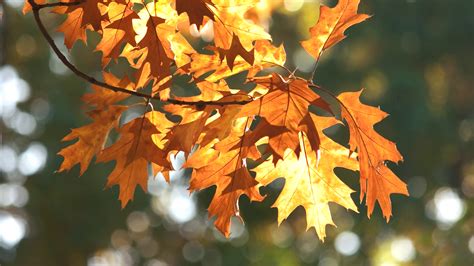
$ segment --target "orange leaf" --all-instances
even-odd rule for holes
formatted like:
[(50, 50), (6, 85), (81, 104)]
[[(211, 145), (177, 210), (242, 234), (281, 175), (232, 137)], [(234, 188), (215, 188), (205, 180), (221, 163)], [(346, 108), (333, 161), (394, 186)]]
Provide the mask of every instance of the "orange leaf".
[(217, 49), (220, 55), (220, 59), (221, 61), (225, 58), (228, 66), (231, 71), (233, 70), (235, 60), (237, 56), (241, 56), (245, 61), (251, 65), (253, 65), (254, 61), (254, 49), (247, 51), (242, 45), (242, 44), (239, 39), (238, 36), (234, 35), (232, 37), (232, 41), (230, 46), (228, 49), (218, 48)]
[[(29, 4), (28, 0), (25, 0), (25, 2), (22, 10), (23, 14), (25, 14), (29, 13), (32, 9), (31, 5)], [(42, 4), (46, 3), (46, 0), (35, 0), (35, 3), (38, 4)]]
[(109, 63), (111, 59), (117, 59), (121, 53), (123, 43), (127, 43), (135, 45), (135, 34), (132, 21), (138, 18), (137, 14), (132, 11), (132, 3), (124, 4), (113, 2), (111, 2), (108, 7), (108, 12), (110, 23), (104, 27), (101, 41), (96, 45), (96, 50), (102, 52), (102, 66), (104, 67)]
[[(99, 108), (105, 108), (110, 105), (126, 99), (131, 96), (125, 93), (108, 90), (96, 85), (92, 85), (93, 93), (88, 93), (83, 96), (82, 99), (84, 102), (92, 106), (95, 106)], [(121, 79), (108, 72), (103, 72), (104, 82), (111, 85), (120, 87), (125, 88), (131, 91), (135, 91), (135, 84), (130, 81), (127, 76)]]
[(99, 32), (102, 28), (101, 24), (103, 17), (101, 13), (99, 5), (105, 1), (99, 0), (88, 0), (80, 4), (66, 7), (55, 7), (54, 12), (61, 14), (67, 14), (66, 20), (59, 26), (58, 31), (65, 33), (65, 44), (68, 49), (71, 49), (76, 41), (79, 40), (86, 42), (87, 38), (86, 33), (86, 29), (91, 29)]
[(93, 157), (101, 151), (106, 140), (110, 130), (118, 125), (118, 121), (123, 111), (128, 108), (124, 106), (110, 106), (109, 108), (101, 110), (96, 110), (89, 112), (89, 116), (95, 121), (92, 123), (82, 127), (74, 129), (68, 135), (63, 138), (63, 141), (70, 141), (78, 138), (77, 142), (61, 150), (58, 154), (64, 157), (64, 160), (60, 166), (58, 172), (69, 170), (76, 164), (80, 164), (80, 175), (82, 175), (87, 169)]
[(399, 162), (404, 159), (397, 149), (395, 143), (391, 142), (380, 135), (374, 130), (373, 126), (385, 118), (387, 114), (378, 108), (372, 107), (361, 103), (359, 99), (362, 91), (357, 92), (351, 92), (343, 93), (337, 97), (341, 103), (342, 118), (348, 123), (350, 134), (350, 138), (349, 143), (352, 151), (357, 151), (360, 164), (360, 180), (361, 194), (360, 196), (361, 202), (366, 194), (366, 204), (368, 208), (368, 217), (372, 214), (376, 201), (378, 201), (382, 210), (384, 216), (388, 221), (392, 213), (390, 195), (394, 193), (408, 195), (407, 185), (397, 177), (386, 165), (386, 161)]
[(147, 167), (149, 162), (162, 166), (168, 169), (172, 168), (169, 161), (166, 159), (166, 155), (158, 146), (156, 136), (159, 135), (159, 139), (163, 138), (165, 133), (173, 124), (167, 120), (165, 116), (159, 112), (153, 111), (148, 113), (143, 117), (134, 119), (123, 126), (119, 129), (120, 137), (118, 141), (111, 146), (102, 151), (97, 158), (97, 162), (105, 162), (115, 160), (116, 162), (115, 168), (108, 178), (107, 186), (120, 185), (120, 193), (119, 197), (123, 209), (129, 201), (133, 199), (135, 188), (139, 185), (145, 192), (147, 188), (148, 172)]
[(254, 56), (253, 65), (251, 64), (241, 57), (236, 57), (232, 64), (232, 70), (227, 63), (222, 61), (220, 54), (209, 55), (196, 53), (192, 55), (192, 61), (187, 65), (181, 68), (180, 73), (189, 73), (194, 75), (194, 77), (199, 78), (211, 72), (205, 79), (211, 82), (215, 82), (227, 77), (234, 75), (247, 70), (249, 71), (248, 77), (254, 77), (258, 72), (265, 68), (273, 67), (276, 65), (284, 65), (286, 58), (286, 54), (283, 46), (277, 47), (273, 46), (269, 41), (262, 40), (255, 42), (254, 51), (253, 50)]
[(344, 34), (345, 30), (352, 26), (361, 22), (369, 18), (370, 16), (363, 14), (357, 14), (359, 4), (360, 0), (339, 0), (338, 4), (333, 9), (325, 6), (321, 6), (318, 22), (312, 27), (310, 29), (311, 39), (301, 42), (304, 49), (318, 61), (323, 51), (333, 46), (344, 39), (346, 37)]
[[(269, 89), (269, 92), (259, 99), (244, 106), (238, 116), (251, 116), (256, 115), (264, 118), (252, 133), (255, 141), (265, 136), (269, 136), (269, 144), (275, 162), (282, 158), (287, 148), (288, 149), (296, 150), (299, 145), (299, 139), (298, 134), (302, 126), (306, 125), (305, 127), (308, 131), (308, 124), (310, 127), (313, 121), (305, 119), (308, 114), (310, 105), (326, 107), (320, 104), (321, 98), (309, 88), (307, 81), (299, 79), (286, 79), (277, 74), (270, 75), (272, 76), (255, 78), (252, 80), (257, 84)], [(318, 140), (315, 130), (312, 130), (309, 135), (313, 144), (313, 148), (317, 149)]]
[[(238, 200), (243, 195), (247, 195), (251, 201), (262, 201), (263, 199), (258, 190), (258, 184), (250, 175), (246, 167), (245, 160), (247, 156), (246, 151), (241, 146), (225, 152), (221, 152), (210, 147), (214, 144), (212, 143), (207, 146), (201, 148), (191, 155), (183, 167), (193, 168), (190, 184), (191, 191), (204, 189), (215, 185), (217, 188), (209, 208), (209, 216), (216, 216), (215, 226), (227, 237), (230, 235), (230, 225), (232, 216), (240, 217)], [(233, 132), (228, 138), (230, 142), (241, 141), (248, 124), (249, 119), (243, 118), (234, 123)]]

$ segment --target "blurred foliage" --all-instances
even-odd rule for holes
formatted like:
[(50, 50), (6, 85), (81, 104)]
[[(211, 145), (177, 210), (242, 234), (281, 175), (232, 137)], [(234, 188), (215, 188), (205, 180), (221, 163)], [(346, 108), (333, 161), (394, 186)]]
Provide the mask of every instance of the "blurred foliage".
[[(27, 189), (29, 199), (26, 205), (18, 207), (2, 205), (0, 213), (8, 212), (22, 217), (28, 224), (24, 239), (14, 247), (0, 246), (0, 265), (102, 265), (107, 261), (112, 265), (385, 265), (472, 265), (474, 261), (474, 52), (474, 0), (412, 0), (388, 1), (364, 0), (362, 10), (375, 16), (370, 20), (349, 30), (349, 38), (323, 56), (315, 78), (316, 82), (334, 91), (365, 89), (365, 102), (379, 106), (392, 115), (376, 129), (396, 142), (406, 161), (391, 168), (408, 183), (412, 197), (394, 196), (394, 216), (387, 225), (378, 210), (369, 221), (364, 206), (360, 206), (360, 215), (336, 208), (335, 219), (340, 226), (329, 229), (327, 242), (321, 243), (312, 231), (306, 233), (303, 209), (299, 210), (279, 227), (275, 224), (276, 210), (268, 208), (275, 197), (274, 191), (262, 204), (249, 204), (247, 199), (242, 199), (242, 214), (247, 222), (243, 227), (236, 219), (232, 239), (226, 240), (213, 229), (205, 211), (212, 190), (201, 193), (191, 201), (177, 201), (172, 199), (185, 192), (186, 181), (177, 177), (167, 189), (159, 179), (151, 182), (150, 194), (137, 193), (136, 199), (125, 209), (121, 211), (116, 189), (103, 190), (107, 174), (112, 165), (95, 165), (79, 178), (78, 168), (69, 173), (54, 174), (62, 159), (55, 154), (65, 145), (59, 141), (72, 128), (83, 125), (87, 121), (79, 98), (88, 86), (59, 65), (37, 29), (31, 15), (22, 16), (19, 0), (2, 2), (1, 14), (2, 63), (14, 67), (20, 77), (31, 85), (31, 99), (17, 106), (22, 110), (32, 110), (35, 101), (40, 98), (49, 104), (48, 115), (38, 122), (34, 133), (21, 135), (7, 126), (3, 116), (1, 143), (22, 151), (32, 142), (39, 142), (47, 148), (48, 154), (45, 168), (19, 183)], [(306, 37), (308, 27), (316, 23), (317, 4), (307, 0), (303, 7), (293, 12), (280, 8), (273, 15), (270, 31), (277, 45), (285, 41), (289, 68), (310, 72), (313, 64), (299, 46), (298, 41)], [(83, 45), (76, 45), (71, 54), (75, 64), (91, 73), (99, 70), (99, 60)], [(20, 173), (3, 171), (0, 182), (15, 183), (11, 177)], [(47, 26), (51, 29), (59, 23), (56, 17), (45, 14)], [(183, 223), (171, 213), (170, 209), (192, 219)], [(349, 174), (345, 180), (352, 188), (357, 189), (356, 179)], [(277, 183), (264, 193), (282, 186)], [(91, 36), (91, 44), (98, 42)], [(197, 213), (193, 215), (195, 200)]]

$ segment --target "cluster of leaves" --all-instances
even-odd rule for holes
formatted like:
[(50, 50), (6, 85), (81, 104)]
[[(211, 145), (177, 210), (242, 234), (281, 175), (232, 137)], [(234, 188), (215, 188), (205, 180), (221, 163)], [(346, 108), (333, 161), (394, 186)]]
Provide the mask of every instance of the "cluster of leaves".
[[(47, 7), (67, 18), (58, 30), (64, 33), (65, 44), (70, 50), (77, 41), (86, 41), (88, 31), (96, 32), (101, 38), (96, 50), (102, 53), (103, 83), (89, 77), (94, 91), (84, 96), (83, 101), (92, 108), (88, 113), (93, 122), (74, 130), (62, 140), (75, 142), (58, 153), (65, 158), (58, 171), (66, 171), (79, 164), (82, 175), (95, 156), (97, 162), (115, 161), (115, 168), (109, 176), (107, 186), (119, 185), (120, 191), (119, 198), (124, 208), (133, 198), (137, 185), (146, 191), (150, 167), (155, 177), (160, 171), (168, 181), (170, 171), (174, 170), (170, 158), (180, 152), (184, 153), (186, 161), (183, 167), (192, 169), (189, 191), (197, 191), (217, 186), (208, 210), (210, 216), (215, 217), (215, 225), (224, 235), (229, 236), (231, 216), (239, 216), (239, 198), (244, 194), (252, 201), (263, 201), (260, 188), (284, 177), (285, 183), (273, 207), (278, 208), (278, 221), (282, 223), (299, 205), (305, 208), (308, 228), (314, 227), (319, 237), (324, 240), (326, 224), (334, 225), (328, 202), (332, 202), (357, 212), (357, 208), (351, 197), (353, 190), (341, 181), (334, 172), (336, 166), (360, 172), (360, 200), (365, 198), (369, 217), (378, 201), (386, 219), (391, 216), (391, 193), (408, 194), (406, 186), (386, 165), (386, 161), (399, 162), (402, 158), (395, 145), (377, 133), (372, 127), (387, 116), (380, 108), (371, 107), (360, 102), (361, 91), (343, 93), (337, 96), (308, 80), (297, 76), (292, 71), (282, 75), (276, 72), (276, 66), (283, 70), (286, 58), (283, 46), (277, 47), (272, 44), (271, 37), (261, 25), (261, 16), (269, 10), (256, 10), (257, 0), (161, 0), (157, 1), (131, 0), (108, 1), (102, 0), (71, 1), (48, 3), (43, 0), (28, 0), (25, 6), (25, 13), (32, 9), (42, 29), (39, 11)], [(358, 13), (359, 0), (341, 0), (333, 9), (322, 5), (318, 21), (310, 30), (310, 38), (301, 42), (302, 47), (318, 61), (323, 52), (345, 38), (344, 32), (348, 28), (367, 19), (368, 15)], [(137, 96), (145, 97), (145, 110), (141, 116), (121, 124), (119, 119), (130, 107), (125, 100)], [(176, 95), (174, 81), (176, 76), (187, 76), (199, 91), (194, 97), (181, 97)], [(348, 148), (338, 143), (326, 135), (325, 130), (337, 124), (347, 124), (350, 135)], [(195, 48), (190, 29), (200, 30), (206, 27), (214, 32), (212, 43), (204, 49)], [(250, 90), (230, 88), (225, 78), (245, 72), (247, 83), (255, 86)], [(116, 77), (109, 68), (121, 58), (126, 59), (133, 72), (132, 76)], [(112, 129), (120, 134), (115, 142), (103, 148)], [(66, 61), (72, 71), (79, 72)]]

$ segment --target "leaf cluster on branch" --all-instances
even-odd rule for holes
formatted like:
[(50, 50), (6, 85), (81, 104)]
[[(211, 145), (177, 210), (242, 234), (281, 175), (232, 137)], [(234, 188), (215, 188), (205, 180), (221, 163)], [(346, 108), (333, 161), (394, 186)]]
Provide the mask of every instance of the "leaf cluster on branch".
[[(160, 172), (169, 182), (169, 173), (174, 170), (170, 158), (181, 151), (187, 160), (182, 167), (192, 169), (189, 191), (198, 191), (216, 186), (215, 193), (208, 209), (210, 217), (215, 217), (215, 225), (225, 236), (229, 236), (231, 216), (239, 216), (239, 198), (244, 195), (252, 201), (263, 201), (260, 188), (284, 177), (285, 183), (273, 205), (278, 211), (278, 222), (282, 222), (300, 205), (306, 210), (307, 228), (314, 227), (320, 239), (324, 239), (326, 225), (334, 225), (329, 206), (330, 201), (357, 212), (357, 208), (350, 195), (355, 192), (335, 175), (334, 169), (340, 167), (360, 172), (360, 200), (365, 199), (369, 218), (378, 202), (387, 221), (392, 216), (390, 194), (408, 194), (406, 186), (386, 165), (386, 161), (399, 162), (402, 158), (394, 143), (379, 135), (373, 127), (388, 115), (379, 109), (360, 103), (360, 91), (336, 95), (285, 68), (286, 55), (283, 46), (274, 46), (269, 34), (261, 24), (271, 11), (273, 1), (263, 1), (266, 5), (257, 6), (259, 0), (120, 0), (116, 1), (92, 0), (49, 2), (42, 0), (26, 0), (24, 12), (32, 12), (41, 31), (60, 60), (77, 75), (92, 84), (93, 92), (84, 95), (83, 100), (90, 108), (88, 115), (92, 120), (90, 124), (74, 129), (62, 141), (74, 142), (58, 153), (65, 158), (58, 171), (66, 171), (79, 164), (81, 176), (95, 157), (96, 162), (115, 161), (115, 167), (108, 177), (107, 187), (118, 185), (122, 207), (132, 200), (137, 186), (146, 191), (150, 168), (155, 176)], [(310, 38), (301, 42), (302, 47), (317, 61), (325, 51), (344, 39), (346, 29), (367, 19), (368, 15), (358, 13), (359, 0), (340, 0), (334, 8), (321, 6), (318, 22), (310, 29)], [(57, 30), (63, 33), (66, 47), (71, 49), (78, 40), (87, 44), (87, 30), (100, 35), (100, 41), (94, 49), (101, 54), (102, 79), (98, 80), (76, 68), (55, 44), (41, 20), (40, 11), (46, 8), (66, 18)], [(347, 125), (350, 135), (348, 146), (341, 145), (327, 135), (325, 130), (339, 124)], [(190, 97), (178, 96), (175, 78), (188, 76), (189, 84), (200, 92)], [(144, 105), (142, 115), (129, 121), (120, 122), (123, 114), (136, 106), (130, 102), (134, 98)], [(229, 88), (226, 79), (240, 73), (246, 74), (246, 86), (253, 85), (252, 89)], [(117, 76), (109, 69), (120, 60), (126, 61), (133, 74)], [(205, 48), (196, 47), (196, 32), (212, 32), (212, 42)], [(111, 131), (118, 133), (118, 137), (112, 144), (104, 147)]]

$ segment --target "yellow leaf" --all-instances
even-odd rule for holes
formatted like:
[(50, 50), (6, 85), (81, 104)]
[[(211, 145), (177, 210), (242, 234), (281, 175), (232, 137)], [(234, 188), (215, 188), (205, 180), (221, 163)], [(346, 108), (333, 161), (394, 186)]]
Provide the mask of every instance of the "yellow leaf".
[[(357, 212), (357, 208), (350, 196), (354, 191), (342, 182), (334, 173), (334, 168), (343, 167), (352, 170), (357, 170), (357, 162), (354, 158), (350, 158), (348, 149), (338, 144), (323, 134), (322, 130), (318, 130), (321, 140), (319, 150), (313, 150), (304, 133), (299, 133), (300, 151), (299, 159), (293, 150), (287, 149), (283, 158), (275, 166), (270, 158), (253, 170), (257, 173), (256, 180), (265, 186), (282, 176), (285, 180), (285, 184), (273, 206), (278, 209), (278, 220), (280, 224), (285, 219), (299, 206), (304, 206), (306, 213), (307, 229), (314, 227), (320, 239), (324, 240), (326, 233), (326, 225), (334, 225), (329, 208), (330, 201)], [(323, 129), (336, 124), (336, 119), (311, 115), (312, 120)]]

